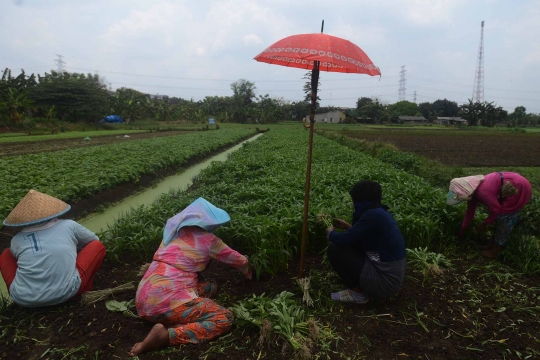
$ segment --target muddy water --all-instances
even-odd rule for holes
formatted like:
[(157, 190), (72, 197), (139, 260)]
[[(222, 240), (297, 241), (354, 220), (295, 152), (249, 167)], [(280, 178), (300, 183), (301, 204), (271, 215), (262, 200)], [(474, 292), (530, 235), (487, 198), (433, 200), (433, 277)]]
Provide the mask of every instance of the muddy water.
[[(193, 177), (197, 175), (214, 161), (223, 161), (227, 160), (229, 154), (240, 148), (244, 143), (252, 141), (263, 134), (259, 134), (228, 150), (190, 168), (179, 174), (168, 177), (164, 179), (154, 187), (133, 196), (129, 197), (118, 203), (108, 208), (103, 213), (92, 214), (78, 222), (94, 232), (99, 232), (106, 229), (119, 215), (126, 213), (133, 207), (151, 204), (157, 197), (163, 193), (167, 193), (172, 190), (186, 190), (192, 183)], [(2, 277), (0, 275), (0, 296), (7, 296), (7, 289)]]
[(243, 143), (250, 142), (263, 134), (259, 134), (238, 145), (203, 162), (191, 167), (179, 174), (168, 177), (159, 183), (155, 187), (148, 189), (143, 192), (127, 198), (107, 209), (102, 213), (92, 214), (78, 222), (94, 232), (99, 232), (106, 229), (117, 218), (122, 214), (129, 212), (131, 208), (143, 205), (149, 205), (160, 195), (168, 192), (172, 190), (186, 190), (192, 183), (193, 177), (197, 175), (214, 161), (223, 161), (227, 160), (228, 155), (241, 147)]

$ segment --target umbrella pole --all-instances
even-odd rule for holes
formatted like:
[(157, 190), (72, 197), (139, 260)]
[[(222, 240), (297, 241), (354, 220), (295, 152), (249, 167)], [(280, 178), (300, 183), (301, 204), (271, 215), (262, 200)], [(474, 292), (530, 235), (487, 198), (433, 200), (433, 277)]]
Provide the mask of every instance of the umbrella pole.
[(317, 99), (317, 91), (319, 76), (319, 68), (320, 62), (315, 60), (312, 72), (311, 81), (312, 94), (311, 92), (311, 107), (310, 118), (309, 135), (308, 156), (308, 160), (306, 174), (306, 179), (304, 203), (301, 249), (300, 267), (299, 274), (299, 278), (304, 278), (305, 256), (307, 243), (308, 221), (309, 198), (310, 192), (311, 169), (312, 157), (312, 149), (314, 125), (315, 121), (314, 119)]

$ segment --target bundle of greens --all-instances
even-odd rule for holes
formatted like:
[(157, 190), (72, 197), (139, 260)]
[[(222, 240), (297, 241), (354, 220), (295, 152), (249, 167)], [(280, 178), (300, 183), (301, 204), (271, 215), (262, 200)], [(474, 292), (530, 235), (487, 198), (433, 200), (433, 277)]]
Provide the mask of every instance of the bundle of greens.
[(426, 248), (406, 249), (407, 253), (407, 257), (408, 265), (423, 273), (426, 278), (428, 275), (437, 276), (443, 273), (443, 267), (450, 268), (452, 265), (450, 261), (443, 255), (438, 253), (428, 252), (427, 246)]
[(261, 346), (269, 341), (273, 335), (286, 340), (283, 345), (285, 350), (289, 343), (295, 354), (302, 358), (310, 358), (315, 345), (326, 344), (330, 341), (339, 339), (337, 335), (333, 333), (331, 329), (327, 327), (320, 327), (318, 323), (315, 319), (311, 318), (306, 319), (306, 315), (302, 306), (292, 298), (293, 294), (289, 292), (283, 291), (273, 299), (265, 296), (265, 294), (258, 296), (254, 295), (250, 298), (230, 308), (231, 311), (235, 314), (237, 326), (257, 326), (260, 330), (259, 344)]

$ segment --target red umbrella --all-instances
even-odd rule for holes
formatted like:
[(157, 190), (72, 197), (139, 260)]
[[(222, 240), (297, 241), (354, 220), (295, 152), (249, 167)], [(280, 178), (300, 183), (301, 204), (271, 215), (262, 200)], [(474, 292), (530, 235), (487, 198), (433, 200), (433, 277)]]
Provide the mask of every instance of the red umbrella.
[(319, 71), (368, 74), (372, 76), (381, 75), (379, 68), (374, 65), (364, 51), (350, 41), (323, 33), (324, 24), (323, 20), (320, 34), (302, 34), (290, 36), (278, 41), (270, 46), (254, 58), (258, 61), (290, 67), (312, 70), (311, 85), (312, 85), (309, 142), (304, 204), (300, 268), (300, 279), (304, 272), (307, 232), (307, 225), (310, 185), (314, 120), (317, 95), (317, 88), (319, 77)]

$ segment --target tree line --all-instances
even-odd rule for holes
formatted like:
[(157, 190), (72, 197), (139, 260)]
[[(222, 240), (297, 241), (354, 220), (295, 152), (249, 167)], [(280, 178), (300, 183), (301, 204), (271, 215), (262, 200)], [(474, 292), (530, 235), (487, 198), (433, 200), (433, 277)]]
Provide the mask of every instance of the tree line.
[(304, 101), (290, 102), (280, 98), (274, 98), (267, 95), (257, 95), (255, 83), (242, 79), (230, 84), (232, 96), (206, 96), (202, 101), (187, 100), (181, 98), (146, 94), (131, 88), (120, 88), (113, 92), (107, 90), (106, 81), (97, 74), (84, 74), (52, 71), (43, 75), (27, 75), (23, 69), (19, 75), (14, 76), (10, 69), (5, 69), (0, 80), (0, 125), (15, 128), (21, 128), (39, 123), (53, 124), (61, 121), (95, 123), (107, 115), (113, 114), (122, 116), (127, 123), (142, 119), (152, 119), (160, 121), (174, 121), (181, 120), (194, 123), (205, 122), (210, 116), (221, 122), (231, 122), (246, 123), (250, 122), (271, 123), (289, 119), (300, 119), (306, 115), (309, 110), (309, 103)]
[[(33, 127), (41, 123), (53, 128), (61, 122), (80, 122), (93, 123), (110, 114), (121, 115), (128, 124), (142, 119), (151, 119), (161, 121), (184, 121), (194, 123), (206, 122), (210, 116), (221, 122), (256, 123), (274, 123), (285, 120), (300, 120), (310, 112), (311, 83), (311, 73), (305, 74), (303, 78), (307, 80), (303, 88), (305, 95), (303, 101), (291, 102), (284, 99), (271, 97), (267, 94), (258, 96), (254, 82), (242, 79), (230, 84), (232, 96), (207, 96), (199, 101), (189, 100), (176, 97), (151, 95), (129, 88), (120, 88), (113, 92), (107, 89), (105, 79), (96, 74), (87, 74), (51, 71), (43, 75), (27, 74), (22, 69), (20, 75), (14, 76), (10, 69), (5, 69), (0, 80), (0, 126), (17, 129)], [(497, 123), (506, 123), (510, 126), (533, 126), (540, 125), (538, 114), (529, 114), (524, 107), (519, 105), (511, 115), (493, 103), (468, 103), (460, 106), (455, 102), (445, 99), (417, 104), (409, 101), (401, 101), (394, 104), (386, 104), (376, 98), (360, 97), (357, 102), (357, 108), (344, 110), (349, 116), (350, 121), (371, 122), (390, 122), (400, 116), (423, 116), (430, 121), (439, 116), (451, 117), (460, 116), (468, 121), (469, 125), (492, 126)], [(317, 113), (323, 113), (338, 109), (334, 107), (320, 107), (317, 99)]]
[(525, 107), (521, 106), (516, 107), (513, 113), (509, 113), (493, 102), (474, 102), (469, 99), (468, 102), (459, 106), (456, 102), (445, 99), (440, 99), (433, 102), (425, 102), (418, 104), (408, 101), (402, 101), (392, 104), (385, 104), (377, 98), (360, 97), (357, 101), (356, 107), (352, 115), (356, 117), (360, 122), (372, 123), (389, 122), (396, 122), (399, 116), (418, 116), (423, 117), (431, 122), (435, 121), (439, 117), (460, 117), (466, 120), (469, 126), (486, 126), (491, 127), (497, 124), (504, 124), (511, 127), (522, 126), (536, 126), (540, 125), (540, 114), (527, 113)]

